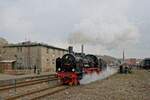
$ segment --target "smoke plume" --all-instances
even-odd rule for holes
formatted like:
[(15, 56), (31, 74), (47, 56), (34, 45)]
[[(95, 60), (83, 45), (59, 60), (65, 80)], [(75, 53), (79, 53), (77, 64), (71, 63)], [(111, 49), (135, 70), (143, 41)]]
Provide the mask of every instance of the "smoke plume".
[(107, 0), (91, 0), (93, 1), (88, 0), (84, 0), (82, 4), (81, 17), (80, 22), (74, 25), (74, 29), (72, 33), (73, 34), (70, 34), (68, 41), (72, 44), (82, 44), (95, 45), (99, 45), (103, 48), (108, 49), (119, 48), (117, 47), (125, 46), (128, 44), (136, 43), (139, 37), (138, 29), (137, 28), (134, 24), (129, 21), (127, 12), (129, 5), (130, 7), (130, 2), (129, 0), (123, 1), (125, 2), (118, 0), (111, 0), (113, 1)]
[[(135, 43), (138, 39), (139, 35), (137, 27), (137, 22), (146, 21), (138, 28), (146, 28), (146, 31), (141, 30), (143, 34), (146, 33), (148, 34), (147, 30), (149, 25), (144, 23), (148, 22), (146, 18), (149, 18), (148, 13), (144, 13), (149, 11), (147, 7), (149, 7), (147, 2), (148, 0), (141, 1), (139, 0), (0, 0), (0, 36), (5, 37), (11, 42), (18, 42), (26, 40), (29, 40), (48, 43), (52, 45), (57, 45), (61, 47), (66, 48), (71, 43), (74, 47), (74, 45), (78, 45), (75, 49), (82, 44), (86, 44), (85, 51), (90, 50), (87, 52), (93, 53), (93, 49), (98, 54), (102, 52), (108, 55), (108, 52), (113, 52), (114, 56), (115, 55), (121, 55), (119, 54), (114, 54), (115, 51), (109, 51), (115, 48), (119, 48), (121, 47), (128, 46)], [(132, 50), (131, 54), (141, 54), (136, 52), (137, 49), (131, 45), (134, 50)], [(135, 21), (139, 16), (143, 17), (142, 19)], [(130, 22), (131, 19), (134, 23)], [(142, 35), (146, 37), (148, 35)], [(142, 48), (138, 49), (139, 50)]]

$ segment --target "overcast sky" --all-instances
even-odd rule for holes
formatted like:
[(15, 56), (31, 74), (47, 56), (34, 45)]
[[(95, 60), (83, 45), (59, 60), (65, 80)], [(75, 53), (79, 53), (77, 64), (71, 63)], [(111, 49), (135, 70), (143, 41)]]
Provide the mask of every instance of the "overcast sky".
[(10, 42), (14, 42), (14, 43), (23, 41), (28, 40), (47, 43), (51, 45), (67, 48), (68, 45), (74, 45), (79, 52), (79, 45), (85, 44), (85, 50), (87, 53), (104, 54), (120, 57), (122, 56), (122, 50), (124, 49), (127, 57), (137, 57), (139, 58), (150, 57), (150, 51), (149, 53), (150, 47), (150, 15), (149, 11), (150, 7), (150, 0), (0, 0), (0, 37), (4, 37)]

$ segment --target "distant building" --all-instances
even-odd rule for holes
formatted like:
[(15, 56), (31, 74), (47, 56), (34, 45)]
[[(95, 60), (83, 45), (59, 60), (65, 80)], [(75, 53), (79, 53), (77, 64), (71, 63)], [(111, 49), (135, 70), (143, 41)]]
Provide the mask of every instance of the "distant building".
[(14, 66), (15, 69), (33, 69), (36, 65), (36, 68), (43, 72), (49, 72), (47, 71), (54, 72), (55, 70), (55, 64), (56, 58), (61, 57), (66, 53), (68, 52), (68, 50), (61, 48), (56, 47), (45, 44), (40, 43), (36, 43), (28, 41), (29, 42), (24, 42), (16, 44), (10, 44), (3, 46), (3, 51), (2, 56), (3, 60), (15, 60), (16, 62)]
[(125, 62), (129, 65), (136, 65), (137, 60), (135, 59), (137, 58), (128, 58), (130, 59), (125, 59)]
[(139, 65), (143, 60), (144, 59), (136, 59), (136, 65)]
[(120, 63), (119, 59), (116, 58), (111, 56), (105, 55), (100, 57), (103, 59), (104, 59), (109, 66), (116, 66), (120, 64)]

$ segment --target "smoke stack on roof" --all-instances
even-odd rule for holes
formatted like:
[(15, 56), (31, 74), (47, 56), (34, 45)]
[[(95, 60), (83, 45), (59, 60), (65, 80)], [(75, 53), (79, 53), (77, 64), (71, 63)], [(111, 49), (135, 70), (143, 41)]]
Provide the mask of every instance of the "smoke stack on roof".
[(73, 51), (73, 47), (71, 46), (69, 46), (68, 49), (69, 53), (75, 53)]
[(82, 43), (81, 48), (81, 52), (83, 55), (84, 51), (84, 45)]

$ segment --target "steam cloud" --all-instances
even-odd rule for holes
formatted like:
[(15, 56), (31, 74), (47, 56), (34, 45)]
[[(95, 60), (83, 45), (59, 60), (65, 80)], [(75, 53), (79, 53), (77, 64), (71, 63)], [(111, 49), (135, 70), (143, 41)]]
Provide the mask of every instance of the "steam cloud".
[(81, 18), (80, 22), (74, 26), (74, 30), (73, 30), (72, 34), (70, 34), (68, 41), (72, 44), (80, 44), (99, 45), (103, 48), (107, 49), (111, 49), (116, 48), (127, 45), (128, 44), (136, 43), (139, 37), (138, 29), (137, 29), (135, 25), (128, 20), (127, 11), (130, 4), (130, 2), (129, 0), (123, 1), (125, 2), (118, 0), (111, 0), (113, 1), (107, 0), (95, 0), (89, 1), (91, 0), (86, 0), (82, 5)]
[(80, 82), (82, 84), (87, 84), (93, 82), (97, 80), (101, 80), (106, 78), (116, 73), (117, 71), (117, 69), (109, 67), (108, 66), (106, 70), (101, 72), (99, 75), (96, 73), (91, 74), (87, 75), (86, 74)]
[[(84, 47), (90, 51), (87, 52), (93, 53), (93, 49), (98, 51), (94, 51), (98, 54), (102, 52), (106, 54), (113, 52), (114, 56), (115, 55), (121, 55), (116, 53), (116, 54), (112, 51), (104, 51), (107, 50), (111, 50), (114, 48), (118, 48), (121, 46), (129, 46), (125, 44), (130, 44), (135, 43), (138, 39), (139, 35), (137, 27), (129, 20), (128, 16), (135, 16), (134, 11), (138, 11), (135, 6), (137, 4), (137, 0), (13, 0), (11, 3), (11, 0), (1, 0), (0, 7), (0, 35), (6, 37), (13, 42), (18, 42), (22, 41), (26, 38), (35, 41), (40, 41), (48, 43), (65, 48), (71, 44), (75, 45), (79, 45), (74, 47), (75, 48), (79, 47), (80, 44), (89, 44)], [(141, 12), (145, 11), (145, 9)]]

